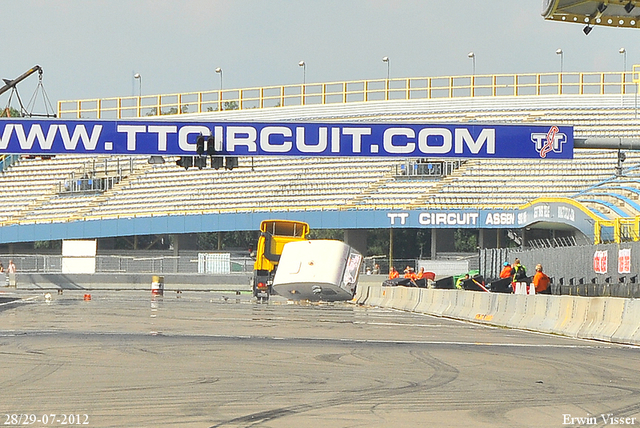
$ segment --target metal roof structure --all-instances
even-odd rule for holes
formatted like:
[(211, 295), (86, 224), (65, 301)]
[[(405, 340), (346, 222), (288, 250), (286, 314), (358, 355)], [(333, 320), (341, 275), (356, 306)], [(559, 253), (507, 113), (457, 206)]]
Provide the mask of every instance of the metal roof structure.
[(601, 25), (615, 27), (621, 27), (636, 28), (640, 27), (640, 7), (635, 7), (640, 4), (640, 0), (543, 0), (543, 4), (542, 15), (545, 19), (563, 22), (571, 22), (585, 25), (583, 32), (588, 35), (592, 28), (597, 25)]

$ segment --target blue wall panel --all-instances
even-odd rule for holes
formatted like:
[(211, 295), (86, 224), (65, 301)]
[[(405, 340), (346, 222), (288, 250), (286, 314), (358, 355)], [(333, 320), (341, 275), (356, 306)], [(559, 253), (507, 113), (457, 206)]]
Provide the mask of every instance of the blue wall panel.
[(310, 224), (312, 229), (361, 229), (416, 228), (522, 228), (541, 221), (567, 224), (581, 231), (585, 236), (592, 237), (595, 214), (571, 204), (560, 202), (556, 203), (539, 203), (517, 210), (362, 210), (293, 211), (252, 213), (233, 213), (112, 219), (55, 223), (12, 225), (0, 227), (0, 243), (23, 242), (63, 239), (89, 239), (107, 237), (160, 234), (176, 234), (205, 232), (258, 230), (261, 221), (267, 219), (284, 219), (304, 221)]

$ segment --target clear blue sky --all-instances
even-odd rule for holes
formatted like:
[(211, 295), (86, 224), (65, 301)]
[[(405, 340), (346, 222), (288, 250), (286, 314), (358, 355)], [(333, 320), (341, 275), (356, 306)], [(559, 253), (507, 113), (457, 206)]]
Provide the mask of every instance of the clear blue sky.
[[(96, 98), (133, 95), (134, 88), (133, 73), (142, 74), (142, 94), (170, 93), (218, 89), (221, 82), (214, 68), (222, 67), (224, 88), (232, 88), (301, 83), (303, 70), (297, 63), (303, 59), (307, 65), (307, 82), (385, 78), (387, 69), (381, 57), (389, 56), (391, 78), (469, 74), (471, 70), (470, 50), (476, 53), (476, 73), (519, 73), (560, 71), (560, 59), (555, 49), (564, 49), (564, 71), (621, 71), (624, 57), (618, 52), (622, 46), (628, 50), (628, 68), (640, 61), (640, 30), (596, 27), (588, 37), (583, 34), (581, 25), (545, 21), (541, 16), (542, 0), (90, 0), (15, 0), (2, 2), (0, 78), (14, 78), (37, 63), (45, 69), (44, 84), (52, 102), (63, 99)], [(20, 86), (21, 97), (29, 99), (35, 87), (38, 77), (32, 76)], [(7, 94), (0, 96), (0, 107), (5, 107)]]

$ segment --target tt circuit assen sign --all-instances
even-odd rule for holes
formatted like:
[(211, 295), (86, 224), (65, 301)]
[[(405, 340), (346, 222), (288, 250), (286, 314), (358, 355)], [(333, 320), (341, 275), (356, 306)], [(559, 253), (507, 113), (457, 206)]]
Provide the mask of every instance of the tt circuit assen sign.
[(416, 210), (414, 211), (409, 211), (387, 212), (388, 227), (417, 227), (440, 228), (502, 228), (516, 225), (516, 210), (506, 211), (478, 210), (432, 210), (424, 211)]
[(187, 156), (196, 154), (198, 136), (207, 136), (207, 152), (231, 156), (305, 156), (398, 157), (485, 158), (530, 158), (569, 159), (573, 157), (573, 128), (569, 126), (490, 125), (470, 124), (410, 124), (310, 123), (286, 122), (276, 123), (236, 122), (179, 122), (148, 120), (115, 121), (101, 120), (45, 120), (1, 119), (0, 124), (0, 153), (33, 154), (66, 154), (170, 155)]

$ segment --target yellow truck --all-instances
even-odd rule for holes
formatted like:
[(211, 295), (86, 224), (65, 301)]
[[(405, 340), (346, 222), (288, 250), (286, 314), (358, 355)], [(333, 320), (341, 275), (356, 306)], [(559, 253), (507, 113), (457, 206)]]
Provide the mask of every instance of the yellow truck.
[(267, 301), (272, 291), (272, 286), (274, 275), (282, 253), (284, 245), (290, 242), (306, 240), (310, 230), (308, 224), (304, 222), (289, 220), (265, 220), (261, 222), (260, 229), (261, 233), (256, 248), (256, 260), (254, 266), (253, 295), (260, 301)]

